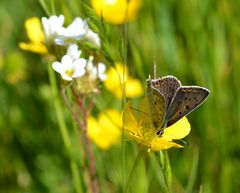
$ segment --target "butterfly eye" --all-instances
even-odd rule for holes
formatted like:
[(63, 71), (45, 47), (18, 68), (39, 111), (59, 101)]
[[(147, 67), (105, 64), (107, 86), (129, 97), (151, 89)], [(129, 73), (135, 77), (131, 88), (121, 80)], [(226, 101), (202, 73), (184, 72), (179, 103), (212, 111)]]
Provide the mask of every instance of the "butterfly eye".
[(164, 131), (165, 130), (161, 130), (161, 129), (157, 131), (156, 134), (160, 137), (163, 135)]

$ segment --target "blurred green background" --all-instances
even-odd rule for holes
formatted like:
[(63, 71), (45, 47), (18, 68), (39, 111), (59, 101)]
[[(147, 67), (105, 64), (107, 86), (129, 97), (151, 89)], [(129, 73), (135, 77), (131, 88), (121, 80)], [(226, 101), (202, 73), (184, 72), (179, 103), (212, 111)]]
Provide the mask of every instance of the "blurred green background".
[[(228, 0), (184, 0), (180, 1), (172, 0), (145, 1), (144, 1), (137, 20), (128, 24), (128, 66), (133, 76), (140, 79), (145, 87), (145, 80), (153, 70), (153, 64), (157, 64), (157, 75), (162, 76), (170, 74), (179, 78), (183, 85), (198, 85), (206, 87), (212, 92), (205, 103), (188, 117), (192, 127), (191, 133), (185, 140), (191, 144), (183, 149), (170, 149), (169, 153), (173, 176), (173, 190), (177, 193), (186, 192), (223, 193), (240, 192), (240, 77), (240, 1)], [(27, 0), (14, 1), (10, 0), (1, 0), (0, 5), (0, 148), (0, 193), (45, 192), (75, 192), (69, 167), (69, 161), (58, 128), (49, 86), (46, 62), (37, 54), (21, 51), (18, 47), (19, 41), (27, 41), (24, 25), (25, 19), (35, 16), (41, 17), (46, 15), (37, 1)], [(94, 146), (95, 157), (101, 184), (102, 192), (120, 192), (121, 188), (121, 163), (119, 159), (121, 152), (121, 146), (115, 146), (106, 152)], [(156, 174), (149, 172), (147, 164), (150, 162), (147, 155), (145, 161), (138, 163), (139, 168), (136, 172), (136, 179), (130, 192), (161, 192), (156, 182)], [(61, 14), (63, 9), (64, 14), (81, 15), (78, 1), (56, 1), (57, 7), (57, 15)], [(131, 152), (137, 152), (135, 143), (126, 142), (126, 169), (130, 168), (135, 159)], [(68, 125), (72, 127), (70, 115), (66, 111), (66, 118)], [(121, 28), (109, 25), (109, 29), (113, 29), (117, 32)], [(118, 51), (118, 43), (110, 42), (113, 47)], [(114, 37), (114, 33), (112, 34), (107, 32), (108, 38)], [(105, 172), (104, 168), (112, 169)], [(108, 160), (107, 164), (104, 160)]]

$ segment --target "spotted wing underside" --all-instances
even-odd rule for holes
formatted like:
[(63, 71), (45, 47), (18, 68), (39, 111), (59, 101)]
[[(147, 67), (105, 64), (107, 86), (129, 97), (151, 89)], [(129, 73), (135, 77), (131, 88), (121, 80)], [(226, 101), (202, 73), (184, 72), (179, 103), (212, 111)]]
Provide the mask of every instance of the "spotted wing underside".
[(173, 124), (183, 117), (187, 115), (199, 106), (205, 101), (209, 94), (209, 90), (205, 88), (197, 86), (182, 86), (177, 89), (177, 90), (176, 94), (171, 102), (168, 110), (166, 114), (167, 127)]
[(177, 90), (181, 85), (180, 81), (175, 77), (173, 76), (166, 76), (161, 78), (153, 80), (152, 81), (152, 87), (153, 87), (159, 91), (164, 97), (166, 110), (167, 111), (169, 107), (171, 102), (177, 91)]
[(164, 96), (155, 88), (151, 86), (151, 81), (150, 79), (147, 83), (147, 95), (149, 107), (150, 116), (152, 121), (153, 126), (157, 129), (161, 128), (164, 121), (165, 115), (165, 103)]

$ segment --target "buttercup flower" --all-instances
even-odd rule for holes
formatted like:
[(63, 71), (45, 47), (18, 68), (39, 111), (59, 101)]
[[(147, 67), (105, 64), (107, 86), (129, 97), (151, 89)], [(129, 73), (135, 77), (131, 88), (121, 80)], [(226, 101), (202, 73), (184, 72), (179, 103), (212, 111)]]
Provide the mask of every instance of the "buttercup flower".
[(53, 15), (48, 18), (44, 17), (42, 17), (42, 23), (45, 35), (47, 41), (54, 41), (54, 40), (58, 34), (60, 29), (62, 28), (64, 21), (64, 17), (63, 15), (57, 16)]
[(89, 117), (87, 123), (88, 121), (88, 125), (87, 129), (88, 135), (93, 142), (102, 149), (106, 150), (110, 148), (113, 145), (118, 143), (120, 139), (121, 135), (122, 121), (120, 112), (117, 111), (113, 109), (109, 109), (99, 114), (98, 119), (96, 119), (93, 117)]
[(74, 78), (77, 78), (83, 76), (85, 72), (86, 60), (82, 58), (76, 59), (74, 60), (71, 56), (67, 55), (66, 55), (62, 57), (61, 63), (59, 62), (54, 62), (52, 65), (53, 69), (57, 72), (61, 74), (62, 78), (65, 80), (70, 81)]
[(130, 21), (136, 18), (136, 16), (141, 5), (141, 0), (92, 0), (92, 5), (98, 15), (104, 18), (107, 22), (115, 24), (121, 24), (127, 21)]
[(87, 22), (83, 20), (79, 17), (76, 17), (73, 22), (67, 28), (61, 27), (58, 31), (58, 35), (55, 39), (55, 43), (59, 45), (68, 45), (76, 42), (76, 40), (79, 40), (88, 32), (89, 28)]
[(116, 63), (116, 68), (111, 67), (107, 72), (107, 77), (105, 81), (104, 82), (105, 87), (114, 94), (117, 98), (121, 99), (122, 97), (122, 85), (124, 82), (125, 86), (125, 91), (126, 97), (132, 98), (142, 96), (144, 91), (143, 92), (143, 88), (139, 80), (131, 78), (128, 73), (128, 71), (126, 68), (125, 76), (125, 80), (123, 80), (123, 71), (122, 64), (120, 63)]
[(41, 26), (40, 20), (36, 17), (31, 17), (33, 18), (30, 18), (25, 21), (25, 26), (27, 34), (28, 37), (30, 41), (29, 43), (21, 42), (19, 43), (19, 47), (24, 50), (25, 50), (41, 54), (45, 54), (47, 53), (47, 49), (43, 42), (44, 42), (44, 35)]
[(123, 116), (124, 130), (132, 140), (133, 139), (138, 143), (149, 151), (157, 151), (174, 147), (180, 148), (182, 146), (172, 141), (174, 140), (178, 140), (183, 138), (188, 135), (191, 129), (190, 125), (186, 117), (184, 117), (171, 126), (164, 129), (164, 132), (161, 137), (156, 134), (156, 129), (152, 125), (147, 108), (145, 99), (139, 109), (142, 112), (138, 112), (138, 115), (134, 114), (135, 110), (131, 108), (131, 104), (129, 101), (126, 105), (123, 112)]

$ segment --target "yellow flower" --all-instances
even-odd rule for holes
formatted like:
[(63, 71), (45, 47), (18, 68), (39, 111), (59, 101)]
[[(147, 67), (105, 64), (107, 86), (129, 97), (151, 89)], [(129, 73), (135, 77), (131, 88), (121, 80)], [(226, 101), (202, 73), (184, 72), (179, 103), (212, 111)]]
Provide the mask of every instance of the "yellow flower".
[(21, 42), (19, 43), (19, 47), (24, 50), (25, 50), (41, 54), (43, 54), (47, 53), (47, 49), (45, 45), (43, 44), (44, 40), (44, 35), (41, 27), (41, 23), (39, 19), (40, 18), (34, 17), (31, 18), (26, 20), (25, 22), (25, 26), (27, 34), (28, 37), (30, 41), (29, 43)]
[(141, 0), (92, 0), (92, 5), (98, 15), (103, 17), (107, 22), (115, 24), (121, 24), (127, 21), (130, 21), (136, 18), (136, 16), (141, 5)]
[(97, 119), (91, 116), (88, 119), (88, 127), (87, 132), (88, 130), (88, 135), (93, 142), (102, 149), (106, 150), (108, 149), (114, 144), (118, 143), (121, 135), (122, 122), (121, 113), (113, 109), (109, 109), (105, 111), (100, 113)]
[(124, 77), (123, 74), (123, 68), (121, 63), (116, 63), (116, 68), (110, 67), (106, 74), (107, 76), (106, 80), (104, 82), (105, 87), (114, 94), (117, 98), (121, 99), (122, 97), (122, 86), (124, 81), (125, 87), (125, 93), (126, 97), (132, 98), (142, 96), (144, 91), (140, 81), (136, 79), (131, 78), (128, 73), (128, 71), (126, 68), (125, 75)]
[(127, 133), (129, 137), (137, 141), (139, 144), (148, 149), (148, 151), (152, 150), (153, 151), (157, 151), (165, 149), (168, 149), (172, 147), (178, 147), (178, 148), (182, 147), (182, 146), (172, 141), (174, 140), (178, 140), (183, 138), (188, 135), (191, 129), (190, 125), (186, 117), (184, 117), (177, 122), (164, 130), (164, 132), (161, 137), (156, 134), (156, 129), (152, 127), (152, 125), (150, 117), (146, 114), (144, 113), (147, 113), (146, 109), (146, 103), (144, 100), (144, 103), (140, 107), (140, 111), (137, 115), (133, 114), (133, 110), (134, 111), (131, 107), (131, 103), (129, 101), (126, 105), (123, 112), (123, 117), (124, 129), (126, 133)]

